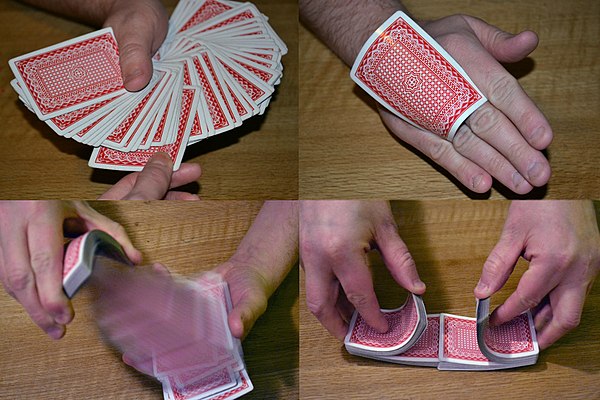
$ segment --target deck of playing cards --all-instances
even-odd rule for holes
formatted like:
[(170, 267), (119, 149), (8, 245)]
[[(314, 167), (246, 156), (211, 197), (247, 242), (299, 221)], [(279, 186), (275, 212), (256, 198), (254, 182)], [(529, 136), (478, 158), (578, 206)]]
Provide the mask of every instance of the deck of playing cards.
[(90, 167), (131, 171), (141, 170), (149, 158), (158, 151), (168, 152), (174, 163), (174, 170), (178, 169), (186, 146), (240, 126), (247, 118), (264, 113), (282, 76), (281, 58), (288, 49), (269, 24), (267, 19), (253, 4), (222, 0), (181, 0), (171, 16), (167, 37), (153, 59), (153, 75), (149, 84), (139, 92), (128, 92), (124, 87), (119, 64), (119, 51), (112, 28), (107, 28), (12, 59), (8, 62), (16, 78), (10, 83), (23, 103), (58, 134), (95, 147), (89, 162)]
[(122, 352), (128, 359), (133, 361), (137, 369), (158, 379), (163, 385), (164, 398), (169, 400), (234, 399), (254, 390), (245, 367), (241, 342), (231, 334), (228, 323), (228, 314), (233, 307), (227, 283), (218, 274), (206, 273), (195, 281), (162, 273), (148, 267), (133, 267), (120, 246), (110, 235), (98, 230), (93, 230), (73, 240), (66, 245), (63, 267), (63, 287), (68, 296), (72, 297), (87, 280), (95, 289), (93, 308), (97, 323), (104, 338)]
[(471, 80), (463, 69), (442, 47), (413, 20), (400, 10), (382, 24), (365, 43), (355, 61), (350, 76), (363, 90), (397, 116), (417, 127), (436, 134), (451, 141), (458, 128), (464, 120), (487, 100)]
[[(436, 367), (441, 370), (493, 370), (511, 368), (535, 364), (539, 352), (533, 320), (530, 312), (523, 313), (507, 323), (493, 327), (488, 327), (489, 299), (479, 301), (477, 307), (477, 318), (470, 318), (443, 313), (426, 315), (424, 309), (420, 311), (414, 305), (420, 297), (411, 295), (404, 306), (395, 310), (382, 310), (390, 325), (389, 332), (380, 334), (364, 323), (363, 319), (355, 312), (350, 324), (348, 333), (345, 339), (345, 346), (351, 354), (393, 363), (422, 366)], [(416, 330), (415, 326), (425, 326)]]

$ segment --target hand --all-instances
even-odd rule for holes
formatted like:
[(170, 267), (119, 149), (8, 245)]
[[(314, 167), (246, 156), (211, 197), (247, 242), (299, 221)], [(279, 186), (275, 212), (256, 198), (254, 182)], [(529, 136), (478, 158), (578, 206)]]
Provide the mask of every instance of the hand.
[(491, 188), (493, 176), (515, 193), (524, 194), (532, 190), (534, 186), (543, 186), (548, 182), (551, 172), (549, 163), (540, 151), (549, 145), (553, 136), (549, 123), (538, 108), (523, 90), (516, 80), (499, 64), (520, 61), (537, 48), (538, 40), (537, 35), (529, 30), (515, 35), (504, 32), (480, 19), (463, 15), (456, 15), (437, 20), (420, 22), (423, 28), (443, 46), (462, 66), (489, 101), (473, 113), (458, 130), (452, 143), (414, 127), (381, 108), (380, 114), (385, 125), (398, 137), (419, 150), (453, 175), (468, 188), (481, 194)]
[(33, 321), (53, 339), (59, 339), (65, 334), (66, 326), (73, 318), (73, 310), (62, 289), (63, 251), (63, 234), (80, 234), (93, 229), (100, 229), (112, 235), (123, 247), (129, 258), (136, 263), (141, 261), (141, 253), (133, 247), (122, 226), (93, 210), (86, 202), (36, 201), (0, 201), (0, 279), (6, 291), (22, 305)]
[(195, 181), (201, 176), (201, 170), (199, 164), (187, 163), (181, 164), (180, 169), (174, 172), (172, 171), (173, 165), (172, 161), (166, 153), (159, 152), (154, 155), (144, 167), (142, 171), (129, 174), (123, 178), (107, 191), (98, 198), (102, 200), (196, 200), (200, 199), (197, 195), (179, 191), (169, 190)]
[(112, 1), (104, 26), (113, 28), (119, 47), (121, 69), (126, 89), (130, 91), (138, 91), (144, 88), (149, 82), (152, 75), (152, 64), (151, 59), (166, 37), (168, 26), (168, 14), (159, 0), (134, 0), (120, 1)]
[(367, 262), (367, 253), (376, 247), (380, 252), (387, 267), (398, 284), (413, 293), (420, 294), (425, 293), (425, 285), (419, 278), (415, 264), (406, 246), (400, 238), (388, 202), (364, 201), (302, 201), (300, 211), (300, 251), (301, 261), (306, 273), (306, 294), (308, 308), (331, 334), (342, 341), (347, 332), (349, 320), (355, 307), (370, 326), (383, 333), (388, 330), (388, 324), (380, 309), (374, 290), (371, 276)]
[(513, 201), (499, 241), (484, 264), (481, 278), (475, 290), (476, 297), (482, 299), (490, 296), (505, 285), (520, 255), (530, 262), (528, 270), (523, 274), (514, 293), (492, 313), (490, 323), (497, 325), (509, 321), (529, 308), (533, 311), (540, 349), (546, 348), (578, 325), (585, 299), (600, 268), (600, 238), (593, 205), (585, 201)]
[(249, 333), (257, 319), (266, 311), (269, 295), (275, 291), (276, 287), (270, 287), (266, 278), (261, 274), (260, 269), (250, 265), (248, 263), (236, 260), (233, 258), (216, 267), (213, 271), (219, 274), (228, 283), (230, 291), (233, 307), (228, 316), (229, 327), (234, 337), (242, 339)]

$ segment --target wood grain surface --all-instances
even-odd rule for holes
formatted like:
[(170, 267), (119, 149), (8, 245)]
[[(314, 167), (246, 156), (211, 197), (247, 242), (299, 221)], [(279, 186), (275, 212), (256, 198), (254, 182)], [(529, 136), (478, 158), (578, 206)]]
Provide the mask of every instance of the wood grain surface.
[[(530, 29), (538, 33), (540, 40), (538, 48), (525, 60), (509, 67), (527, 93), (547, 116), (556, 138), (547, 153), (554, 174), (548, 185), (531, 193), (528, 198), (598, 198), (600, 194), (600, 179), (594, 162), (600, 149), (600, 48), (597, 41), (600, 36), (600, 3), (594, 0), (558, 1), (539, 0), (525, 1), (514, 0), (502, 1), (438, 0), (424, 1), (408, 0), (403, 2), (416, 18), (433, 19), (459, 13), (474, 15), (510, 33)], [(487, 194), (477, 195), (468, 191), (450, 175), (436, 166), (417, 151), (403, 144), (384, 127), (375, 109), (375, 102), (350, 80), (348, 68), (314, 36), (301, 25), (300, 32), (300, 198), (386, 198), (391, 199), (482, 198), (515, 197), (508, 189), (497, 185)]]
[[(9, 59), (89, 32), (94, 29), (24, 5), (12, 0), (0, 1), (0, 123), (2, 127), (0, 151), (0, 199), (72, 198), (77, 199), (95, 199), (126, 173), (92, 169), (86, 165), (93, 148), (68, 139), (60, 137), (23, 106), (9, 84), (13, 76), (8, 64)], [(292, 199), (298, 197), (298, 137), (297, 132), (298, 72), (297, 63), (298, 53), (297, 0), (254, 0), (259, 9), (268, 16), (271, 24), (288, 46), (290, 52), (283, 58), (284, 76), (274, 95), (268, 110), (263, 116), (255, 116), (234, 130), (206, 140), (188, 148), (183, 160), (200, 164), (204, 172), (198, 183), (191, 185), (189, 189), (207, 199)], [(165, 0), (164, 3), (171, 12), (177, 0)]]
[[(580, 326), (541, 354), (536, 365), (510, 370), (482, 372), (439, 371), (433, 368), (403, 366), (352, 356), (345, 351), (343, 344), (330, 336), (305, 306), (304, 275), (302, 270), (300, 297), (300, 398), (305, 399), (507, 399), (598, 399), (600, 391), (600, 323), (596, 315), (600, 309), (600, 285), (596, 284), (587, 298)], [(415, 259), (421, 279), (428, 285), (424, 300), (428, 313), (446, 312), (475, 317), (475, 301), (473, 290), (479, 278), (484, 261), (499, 237), (509, 202), (496, 201), (476, 202), (451, 201), (439, 202), (402, 202), (393, 204), (393, 210), (399, 225), (399, 232)], [(383, 308), (396, 308), (406, 299), (406, 292), (394, 283), (381, 260), (376, 254), (372, 254), (371, 260), (376, 292)], [(492, 298), (492, 307), (500, 304), (514, 289), (526, 266), (521, 260), (505, 287)]]
[[(0, 289), (0, 399), (162, 399), (162, 391), (159, 382), (142, 375), (121, 362), (119, 355), (101, 342), (95, 327), (90, 307), (90, 293), (84, 289), (74, 297), (75, 320), (69, 325), (65, 338), (55, 342), (45, 336), (32, 322), (17, 302)], [(194, 204), (178, 202), (161, 203), (111, 202), (96, 202), (92, 204), (97, 210), (122, 224), (126, 229), (136, 247), (143, 252), (145, 263), (161, 262), (169, 267), (171, 271), (188, 277), (212, 268), (228, 259), (234, 251), (261, 207), (261, 202), (206, 202)], [(258, 321), (243, 343), (247, 369), (255, 388), (245, 399), (298, 399), (298, 267), (294, 268), (270, 300), (268, 309)]]

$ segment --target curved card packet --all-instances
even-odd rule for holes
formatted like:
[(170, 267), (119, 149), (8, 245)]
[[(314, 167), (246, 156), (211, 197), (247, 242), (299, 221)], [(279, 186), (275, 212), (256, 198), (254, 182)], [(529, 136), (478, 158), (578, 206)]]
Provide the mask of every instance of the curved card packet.
[(345, 346), (350, 354), (371, 356), (400, 354), (413, 346), (427, 327), (427, 317), (422, 297), (411, 293), (404, 304), (400, 308), (389, 310), (381, 309), (389, 325), (389, 330), (385, 333), (379, 333), (367, 324), (356, 310), (349, 325), (349, 329), (344, 341)]
[(532, 364), (536, 363), (539, 351), (534, 324), (530, 311), (521, 314), (510, 321), (501, 325), (493, 327), (489, 327), (489, 306), (490, 298), (477, 301), (476, 317), (477, 321), (477, 342), (482, 354), (488, 359), (493, 362), (500, 363), (514, 363), (517, 361), (526, 361)]
[(98, 255), (107, 257), (131, 266), (131, 261), (129, 260), (120, 244), (108, 234), (99, 230), (92, 230), (66, 244), (63, 266), (63, 288), (70, 299), (90, 276), (91, 276), (95, 259)]
[(458, 63), (429, 35), (415, 22), (403, 12), (398, 11), (382, 24), (371, 36), (363, 46), (352, 68), (350, 75), (353, 80), (372, 97), (397, 116), (417, 127), (436, 134), (451, 141), (462, 122), (487, 100)]

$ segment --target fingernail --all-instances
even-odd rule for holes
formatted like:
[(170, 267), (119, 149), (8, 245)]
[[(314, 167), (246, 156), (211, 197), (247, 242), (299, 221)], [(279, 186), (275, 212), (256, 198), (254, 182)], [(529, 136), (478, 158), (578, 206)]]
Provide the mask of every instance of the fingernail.
[(56, 317), (55, 320), (56, 323), (61, 325), (65, 325), (70, 321), (70, 317), (69, 314), (65, 313), (62, 313)]
[(518, 188), (524, 181), (524, 179), (522, 175), (515, 171), (513, 174), (512, 179), (514, 186)]
[(426, 286), (421, 280), (413, 282), (413, 286), (415, 290), (420, 292), (425, 290)]
[(63, 328), (59, 327), (51, 327), (47, 332), (47, 333), (52, 339), (56, 340), (61, 338), (63, 334)]
[(473, 189), (477, 189), (477, 188), (481, 182), (483, 178), (483, 175), (479, 174), (473, 178), (472, 185)]
[(165, 166), (169, 166), (173, 164), (172, 163), (171, 159), (167, 153), (163, 152), (158, 152), (152, 157), (153, 161), (154, 161), (161, 164)]
[(543, 167), (540, 162), (534, 162), (528, 169), (527, 174), (530, 180), (538, 177), (542, 171)]
[(479, 281), (477, 285), (475, 290), (479, 292), (487, 293), (488, 289), (489, 291), (489, 286), (481, 281)]

